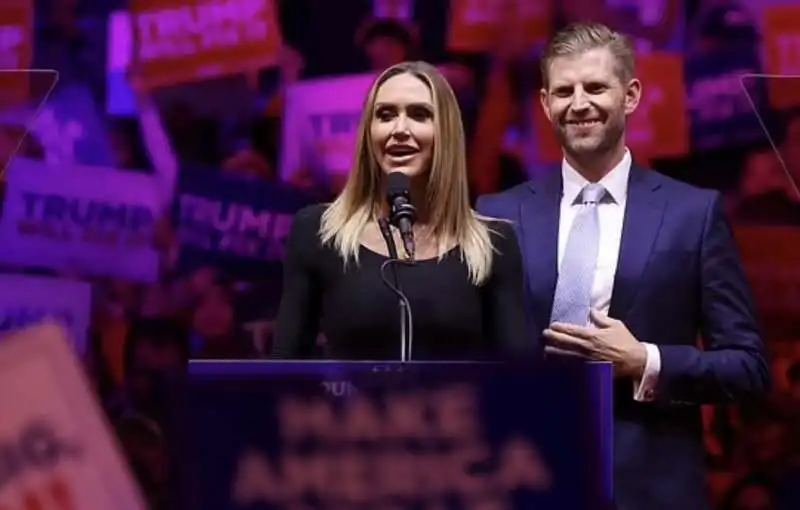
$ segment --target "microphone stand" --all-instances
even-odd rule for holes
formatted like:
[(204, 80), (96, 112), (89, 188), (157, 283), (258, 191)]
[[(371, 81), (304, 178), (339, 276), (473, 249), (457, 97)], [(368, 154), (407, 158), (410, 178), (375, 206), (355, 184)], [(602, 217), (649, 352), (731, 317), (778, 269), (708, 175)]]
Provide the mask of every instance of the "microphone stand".
[[(398, 303), (400, 319), (401, 339), (401, 350), (400, 361), (405, 362), (409, 361), (412, 335), (411, 326), (412, 328), (410, 305), (408, 300), (403, 292), (397, 270), (393, 263), (400, 263), (404, 262), (399, 258), (396, 244), (387, 219), (383, 218), (378, 221), (379, 226), (381, 233), (384, 238), (390, 258), (381, 266), (381, 275), (384, 279), (384, 281), (398, 297)], [(383, 271), (387, 265), (391, 265), (393, 285), (391, 286), (383, 274)]]

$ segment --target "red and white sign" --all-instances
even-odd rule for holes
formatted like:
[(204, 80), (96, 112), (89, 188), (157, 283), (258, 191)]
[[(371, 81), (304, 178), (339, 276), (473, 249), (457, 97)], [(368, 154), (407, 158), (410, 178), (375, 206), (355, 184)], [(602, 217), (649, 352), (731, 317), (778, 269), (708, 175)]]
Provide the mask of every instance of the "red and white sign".
[(744, 267), (750, 282), (758, 311), (764, 317), (784, 316), (789, 317), (795, 316), (800, 305), (800, 266), (796, 263), (800, 257), (800, 229), (793, 227), (762, 227), (737, 227), (734, 232)]
[(69, 346), (66, 333), (60, 326), (44, 323), (0, 339), (0, 407), (4, 411), (0, 423), (0, 463), (3, 467), (3, 477), (0, 481), (0, 510), (144, 510), (145, 503), (135, 482), (78, 360)]
[(136, 77), (143, 89), (196, 81), (260, 69), (276, 65), (282, 40), (274, 0), (130, 0), (133, 35), (133, 65)]
[(763, 14), (764, 18), (764, 52), (768, 95), (771, 105), (777, 109), (791, 108), (800, 105), (800, 5), (776, 5), (766, 7)]
[(489, 52), (497, 48), (503, 38), (507, 38), (509, 33), (519, 34), (524, 40), (516, 42), (524, 46), (531, 46), (541, 41), (549, 35), (552, 24), (553, 12), (551, 0), (451, 0), (447, 45), (450, 51), (477, 52)]
[(33, 0), (1, 0), (0, 5), (0, 107), (19, 103), (27, 100), (29, 96), (30, 70), (33, 52)]

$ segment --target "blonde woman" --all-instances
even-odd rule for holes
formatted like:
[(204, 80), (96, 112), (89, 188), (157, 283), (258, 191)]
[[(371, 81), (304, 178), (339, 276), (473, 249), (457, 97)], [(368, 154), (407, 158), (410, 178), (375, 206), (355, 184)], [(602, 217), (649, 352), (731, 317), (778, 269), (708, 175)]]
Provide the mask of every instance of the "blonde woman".
[[(401, 332), (397, 298), (381, 279), (380, 268), (391, 255), (378, 223), (389, 214), (385, 198), (386, 175), (400, 171), (410, 180), (410, 198), (419, 216), (413, 227), (416, 244), (415, 265), (397, 267), (397, 275), (413, 313), (413, 345), (407, 357), (418, 360), (473, 360), (496, 356), (524, 347), (523, 278), (520, 252), (512, 224), (480, 217), (469, 205), (464, 135), (459, 107), (451, 87), (433, 66), (418, 61), (395, 65), (381, 74), (369, 92), (359, 130), (355, 160), (344, 189), (332, 204), (308, 207), (296, 214), (287, 245), (283, 293), (276, 326), (273, 356), (280, 358), (311, 358), (320, 331), (327, 337), (327, 358), (355, 360), (399, 360)], [(392, 230), (397, 247), (403, 246), (398, 232)]]

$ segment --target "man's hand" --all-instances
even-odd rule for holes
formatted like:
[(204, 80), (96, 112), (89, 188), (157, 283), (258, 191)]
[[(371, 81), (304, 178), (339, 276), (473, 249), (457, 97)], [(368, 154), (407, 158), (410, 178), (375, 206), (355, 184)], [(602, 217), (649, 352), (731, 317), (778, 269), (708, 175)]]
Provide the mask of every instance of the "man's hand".
[(549, 328), (543, 332), (548, 345), (544, 349), (549, 354), (581, 357), (592, 360), (612, 362), (617, 375), (633, 377), (638, 380), (643, 375), (647, 354), (645, 346), (635, 338), (621, 321), (609, 317), (603, 313), (593, 310), (589, 313), (595, 327), (586, 327), (556, 322), (551, 324)]

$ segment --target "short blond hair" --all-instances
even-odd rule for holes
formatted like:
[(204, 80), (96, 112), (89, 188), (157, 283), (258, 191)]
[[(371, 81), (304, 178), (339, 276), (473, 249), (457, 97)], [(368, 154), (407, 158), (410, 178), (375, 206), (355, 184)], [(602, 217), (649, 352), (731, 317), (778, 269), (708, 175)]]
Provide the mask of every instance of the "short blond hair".
[(549, 86), (549, 71), (554, 58), (577, 55), (594, 49), (603, 48), (609, 49), (616, 61), (616, 73), (624, 84), (634, 77), (635, 69), (635, 51), (630, 38), (619, 32), (612, 30), (604, 24), (592, 22), (581, 22), (571, 24), (556, 33), (550, 40), (545, 47), (541, 61), (542, 84), (545, 89)]

